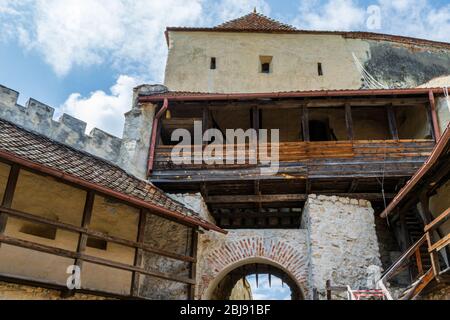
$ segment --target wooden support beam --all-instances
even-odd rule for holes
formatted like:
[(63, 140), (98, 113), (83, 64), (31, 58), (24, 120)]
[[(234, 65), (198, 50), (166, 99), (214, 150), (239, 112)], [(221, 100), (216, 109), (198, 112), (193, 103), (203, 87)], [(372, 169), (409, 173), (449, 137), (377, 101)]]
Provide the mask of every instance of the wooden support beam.
[(350, 104), (348, 103), (346, 103), (345, 108), (345, 113), (347, 132), (348, 140), (353, 142), (354, 138), (353, 119), (352, 114), (352, 109)]
[[(146, 221), (147, 215), (142, 208), (139, 215), (139, 222), (137, 238), (137, 242), (144, 245), (145, 235)], [(135, 297), (139, 296), (140, 274), (136, 272), (133, 272), (132, 277), (132, 281), (131, 296)], [(141, 248), (136, 248), (135, 251), (134, 267), (141, 267), (143, 259), (144, 252)]]
[(156, 248), (147, 244), (144, 244), (128, 240), (109, 235), (98, 231), (87, 229), (56, 221), (33, 215), (15, 210), (7, 208), (0, 207), (0, 212), (16, 218), (22, 219), (33, 222), (49, 225), (61, 229), (73, 232), (82, 232), (95, 238), (125, 246), (135, 248), (139, 248), (145, 251), (172, 259), (188, 262), (192, 262), (195, 260), (191, 257), (177, 254)]
[[(6, 187), (2, 201), (1, 206), (7, 208), (11, 208), (15, 191), (20, 170), (20, 167), (17, 165), (12, 165), (10, 170)], [(3, 235), (6, 229), (6, 227), (8, 216), (0, 211), (0, 235)], [(1, 242), (0, 245), (1, 248)]]
[[(95, 192), (93, 191), (88, 191), (86, 197), (82, 221), (82, 228), (88, 229), (90, 225), (91, 222), (94, 203), (95, 197)], [(86, 250), (87, 241), (89, 236), (88, 235), (84, 233), (80, 233), (80, 235), (77, 248), (77, 252), (80, 253), (84, 253)], [(83, 261), (80, 259), (76, 259), (75, 263), (78, 267), (82, 268)]]
[(125, 271), (135, 271), (140, 273), (146, 275), (166, 280), (188, 284), (195, 284), (195, 280), (189, 278), (176, 276), (166, 273), (154, 271), (150, 271), (123, 263), (109, 260), (102, 258), (79, 253), (64, 249), (53, 247), (7, 236), (0, 235), (0, 242), (2, 242), (10, 245), (58, 256), (73, 259), (82, 259), (83, 261)]
[(396, 117), (395, 112), (392, 105), (390, 104), (386, 106), (388, 121), (391, 134), (392, 138), (397, 141), (399, 140), (399, 136), (398, 131)]
[(423, 267), (421, 254), (420, 249), (420, 247), (418, 247), (415, 252), (416, 264), (417, 264), (418, 272), (419, 277), (423, 275), (424, 274), (424, 270)]
[[(192, 229), (191, 251), (191, 256), (194, 260), (195, 261), (191, 263), (190, 274), (190, 278), (196, 280), (197, 266), (197, 262), (196, 264), (197, 259), (198, 245), (198, 232), (196, 229)], [(189, 295), (189, 299), (191, 300), (195, 300), (196, 283), (190, 285)]]
[[(283, 202), (302, 202), (307, 200), (308, 194), (279, 194), (277, 195), (242, 195), (220, 196), (212, 196), (208, 197), (205, 201), (209, 204), (221, 204), (232, 203), (236, 204), (241, 203), (256, 203), (260, 202), (264, 203)], [(382, 199), (383, 195), (379, 193), (331, 193), (327, 194), (319, 193), (319, 195), (324, 195), (331, 196), (333, 195), (352, 198), (368, 200), (373, 200)], [(385, 197), (391, 199), (395, 197), (395, 194), (386, 194)]]
[(429, 100), (431, 117), (432, 123), (431, 123), (433, 130), (436, 142), (440, 140), (441, 137), (441, 133), (437, 114), (436, 108), (436, 104), (434, 94), (432, 90), (430, 90), (429, 93)]
[(303, 141), (308, 142), (310, 141), (310, 137), (309, 120), (309, 113), (308, 108), (305, 104), (304, 106), (302, 106), (301, 120), (303, 133)]

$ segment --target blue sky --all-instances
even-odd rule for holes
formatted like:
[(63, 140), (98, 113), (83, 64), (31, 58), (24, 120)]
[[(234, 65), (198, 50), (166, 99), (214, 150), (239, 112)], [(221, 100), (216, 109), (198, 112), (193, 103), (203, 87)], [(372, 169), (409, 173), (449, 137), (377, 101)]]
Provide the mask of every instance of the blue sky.
[[(130, 108), (131, 88), (141, 83), (162, 83), (167, 50), (163, 33), (166, 26), (211, 26), (248, 13), (256, 7), (258, 11), (278, 20), (305, 29), (372, 31), (404, 35), (450, 42), (450, 0), (360, 0), (289, 0), (71, 0), (0, 0), (0, 83), (21, 93), (19, 102), (23, 105), (30, 96), (58, 109), (58, 113), (67, 112), (88, 122), (90, 128), (95, 126), (120, 136), (124, 113)], [(367, 26), (368, 8), (371, 4), (379, 7), (381, 15), (381, 29), (369, 30)]]

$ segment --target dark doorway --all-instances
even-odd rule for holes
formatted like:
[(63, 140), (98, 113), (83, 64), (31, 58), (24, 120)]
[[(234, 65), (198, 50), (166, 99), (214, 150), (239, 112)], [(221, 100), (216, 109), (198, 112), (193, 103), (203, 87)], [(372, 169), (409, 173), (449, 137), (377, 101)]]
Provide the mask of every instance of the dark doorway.
[(329, 125), (327, 122), (323, 121), (316, 120), (312, 120), (309, 122), (310, 136), (310, 141), (328, 141), (332, 140)]

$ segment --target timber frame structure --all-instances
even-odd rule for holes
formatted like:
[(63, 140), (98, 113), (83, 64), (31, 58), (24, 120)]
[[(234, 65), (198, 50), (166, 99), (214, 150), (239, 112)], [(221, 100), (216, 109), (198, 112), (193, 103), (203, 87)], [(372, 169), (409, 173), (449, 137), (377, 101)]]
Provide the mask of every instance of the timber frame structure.
[[(301, 210), (309, 194), (342, 196), (371, 201), (379, 213), (421, 166), (430, 154), (441, 134), (437, 120), (435, 94), (441, 94), (443, 89), (399, 89), (395, 90), (354, 90), (240, 94), (210, 94), (174, 92), (139, 97), (139, 103), (164, 104), (165, 118), (157, 118), (154, 143), (149, 161), (150, 180), (166, 192), (201, 192), (220, 227), (231, 229), (251, 227), (264, 228), (298, 228), (301, 220)], [(278, 174), (266, 177), (260, 175), (261, 165), (238, 165), (174, 164), (170, 158), (173, 146), (163, 142), (169, 140), (171, 127), (191, 129), (193, 121), (201, 121), (204, 128), (219, 128), (213, 113), (225, 110), (249, 110), (249, 128), (264, 129), (262, 116), (276, 110), (297, 110), (300, 118), (288, 120), (297, 122), (300, 130), (300, 138), (296, 141), (279, 142), (280, 166)], [(325, 141), (315, 140), (310, 136), (311, 114), (320, 109), (338, 110), (344, 114), (346, 133), (344, 138)], [(414, 106), (423, 106), (430, 131), (427, 136), (420, 139), (401, 136), (396, 108), (408, 108)], [(384, 113), (389, 138), (359, 139), (354, 127), (355, 117), (371, 109), (377, 114)]]
[[(181, 283), (188, 286), (187, 299), (194, 299), (196, 280), (197, 246), (199, 228), (226, 232), (196, 216), (186, 208), (172, 200), (166, 199), (164, 205), (148, 197), (144, 200), (140, 198), (145, 190), (149, 190), (153, 196), (161, 193), (157, 198), (166, 197), (158, 190), (153, 190), (154, 186), (127, 174), (120, 169), (102, 160), (26, 131), (12, 124), (2, 120), (0, 126), (3, 134), (9, 135), (10, 139), (1, 139), (0, 163), (10, 167), (3, 198), (0, 207), (0, 246), (5, 245), (70, 259), (82, 270), (84, 262), (132, 273), (132, 280), (128, 295), (119, 294), (92, 288), (82, 288), (71, 291), (63, 284), (45, 280), (2, 273), (0, 277), (0, 281), (29, 285), (61, 291), (61, 295), (66, 298), (77, 293), (82, 293), (113, 298), (146, 299), (139, 293), (140, 277), (146, 276)], [(50, 177), (61, 183), (77, 189), (85, 191), (86, 195), (81, 225), (71, 224), (46, 218), (35, 214), (14, 209), (13, 204), (19, 175), (26, 172), (43, 177)], [(105, 233), (90, 227), (93, 211), (94, 199), (98, 196), (102, 196), (134, 208), (139, 211), (137, 237), (134, 241)], [(151, 245), (144, 241), (147, 217), (154, 215), (185, 226), (191, 230), (190, 251), (188, 255), (177, 254)], [(7, 223), (11, 218), (78, 234), (77, 250), (68, 250), (18, 238), (5, 233)], [(87, 243), (90, 238), (134, 249), (134, 264), (128, 264), (97, 256), (90, 255), (85, 252)], [(143, 257), (146, 253), (179, 261), (189, 264), (189, 277), (152, 270), (143, 267)], [(34, 157), (40, 153), (32, 152), (42, 148), (53, 149), (52, 157), (33, 161)], [(133, 183), (140, 189), (140, 194), (126, 194)], [(118, 191), (113, 188), (127, 182), (127, 191)], [(84, 174), (81, 168), (86, 165), (92, 168), (89, 174)], [(112, 187), (108, 181), (117, 181)]]

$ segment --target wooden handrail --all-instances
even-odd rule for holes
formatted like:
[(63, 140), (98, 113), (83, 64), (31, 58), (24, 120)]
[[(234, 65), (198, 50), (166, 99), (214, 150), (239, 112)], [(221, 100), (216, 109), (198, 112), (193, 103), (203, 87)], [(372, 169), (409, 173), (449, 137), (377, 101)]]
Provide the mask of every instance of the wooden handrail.
[(419, 248), (425, 243), (426, 243), (427, 239), (426, 235), (423, 235), (421, 239), (417, 242), (403, 254), (399, 257), (395, 263), (389, 268), (387, 270), (384, 274), (381, 279), (383, 282), (390, 278), (395, 272), (403, 263), (404, 261), (414, 255)]
[(424, 231), (426, 232), (424, 233), (432, 231), (436, 229), (444, 223), (450, 218), (450, 208), (447, 209), (447, 210), (425, 227)]

